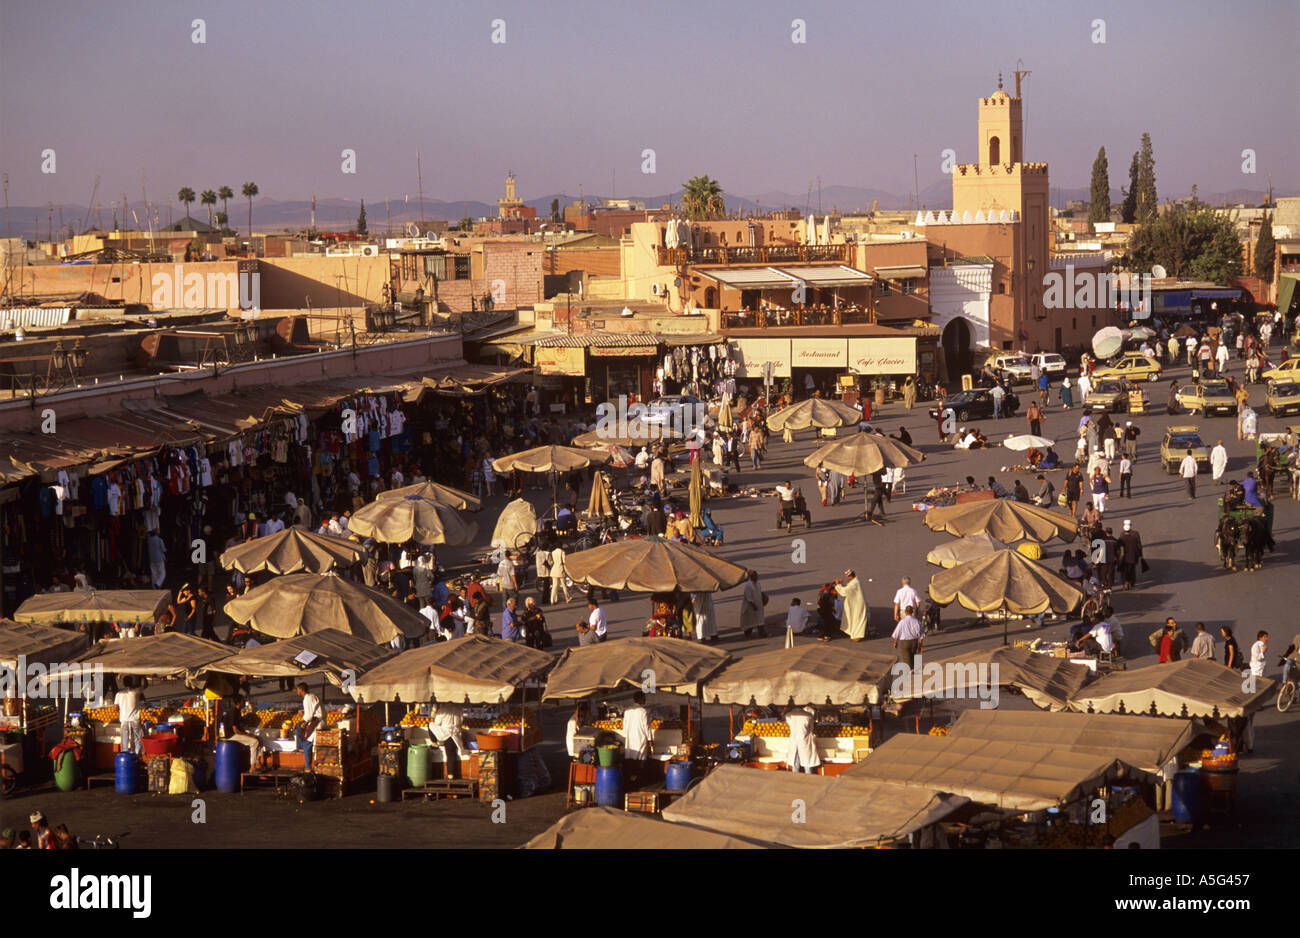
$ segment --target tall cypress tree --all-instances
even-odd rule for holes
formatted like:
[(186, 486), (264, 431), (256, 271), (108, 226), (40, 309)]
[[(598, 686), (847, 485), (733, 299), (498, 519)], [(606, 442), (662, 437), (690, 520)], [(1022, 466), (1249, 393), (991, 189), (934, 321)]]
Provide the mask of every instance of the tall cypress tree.
[(1272, 230), (1271, 214), (1265, 214), (1256, 244), (1254, 256), (1254, 271), (1256, 276), (1268, 282), (1272, 282), (1276, 250), (1276, 245)]
[(1144, 132), (1141, 139), (1138, 164), (1138, 171), (1136, 187), (1137, 193), (1136, 221), (1140, 224), (1148, 223), (1157, 216), (1157, 197), (1152, 143), (1149, 133)]
[(1108, 159), (1103, 145), (1099, 151), (1092, 168), (1089, 214), (1088, 219), (1091, 224), (1110, 221), (1111, 207), (1109, 189)]
[(1136, 215), (1139, 161), (1139, 154), (1135, 150), (1130, 166), (1128, 187), (1122, 189), (1124, 197), (1121, 207), (1121, 221), (1127, 224), (1134, 223)]
[(356, 233), (362, 235), (368, 235), (366, 215), (363, 198), (360, 203), (360, 210), (356, 225)]

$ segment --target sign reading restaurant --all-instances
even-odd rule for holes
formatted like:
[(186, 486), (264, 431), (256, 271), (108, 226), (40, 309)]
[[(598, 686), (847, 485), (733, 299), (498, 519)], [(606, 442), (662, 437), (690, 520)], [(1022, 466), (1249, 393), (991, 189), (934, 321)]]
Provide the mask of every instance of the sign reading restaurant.
[(773, 362), (775, 377), (791, 377), (791, 368), (832, 368), (863, 375), (880, 374), (898, 375), (916, 373), (916, 339), (912, 336), (861, 338), (737, 338), (731, 340), (732, 347), (738, 350), (743, 367), (740, 377), (761, 378), (764, 362)]

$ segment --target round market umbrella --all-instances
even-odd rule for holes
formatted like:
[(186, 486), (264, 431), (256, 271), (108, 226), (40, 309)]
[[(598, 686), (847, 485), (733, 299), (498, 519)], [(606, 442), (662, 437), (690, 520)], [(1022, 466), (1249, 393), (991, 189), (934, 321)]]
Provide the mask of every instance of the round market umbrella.
[(720, 406), (717, 422), (719, 428), (727, 431), (734, 429), (734, 416), (729, 398), (724, 396), (723, 400)]
[(355, 512), (349, 524), (349, 532), (363, 537), (371, 537), (380, 542), (401, 544), (413, 540), (423, 544), (444, 544), (455, 546), (469, 544), (477, 534), (477, 524), (463, 519), (455, 509), (439, 501), (418, 495), (408, 495), (398, 497), (378, 498)]
[(565, 650), (549, 677), (543, 699), (580, 699), (602, 691), (652, 686), (655, 691), (672, 691), (693, 692), (697, 684), (712, 677), (731, 659), (726, 652), (694, 642), (670, 638), (629, 637)]
[(1097, 358), (1106, 359), (1115, 355), (1123, 348), (1124, 336), (1122, 331), (1116, 327), (1104, 327), (1095, 334), (1092, 340), (1092, 349)]
[(536, 511), (526, 499), (518, 498), (511, 501), (503, 510), (495, 526), (491, 541), (491, 546), (512, 549), (520, 547), (530, 538), (536, 536), (538, 528)]
[(855, 426), (863, 420), (863, 412), (841, 401), (816, 398), (809, 398), (799, 403), (781, 410), (768, 417), (766, 423), (771, 431), (800, 430), (811, 427), (818, 428), (832, 428), (844, 426)]
[(566, 571), (573, 582), (613, 590), (639, 592), (668, 592), (678, 587), (687, 592), (712, 592), (733, 587), (744, 581), (748, 569), (713, 554), (706, 549), (656, 536), (614, 542), (569, 555), (566, 559)]
[(1183, 338), (1197, 338), (1198, 334), (1197, 330), (1189, 324), (1183, 324), (1176, 329), (1173, 336)]
[(925, 514), (924, 523), (933, 530), (946, 532), (960, 537), (985, 532), (1006, 543), (1028, 539), (1045, 542), (1056, 536), (1067, 543), (1075, 539), (1077, 532), (1077, 519), (1067, 514), (1005, 498), (1000, 498), (929, 509)]
[(1018, 615), (1029, 615), (1047, 612), (1070, 613), (1082, 603), (1084, 595), (1074, 583), (1016, 550), (1004, 549), (935, 574), (929, 586), (930, 597), (943, 606), (956, 601), (966, 609), (981, 613), (1005, 610)]
[(493, 460), (493, 468), (498, 472), (566, 472), (583, 469), (595, 464), (600, 464), (608, 461), (610, 455), (591, 450), (555, 445), (548, 445), (527, 450), (512, 454)]
[(986, 556), (1000, 550), (1006, 549), (1010, 546), (985, 533), (978, 533), (951, 541), (932, 550), (926, 555), (927, 562), (947, 569)]
[(614, 515), (613, 503), (610, 497), (608, 474), (599, 471), (593, 481), (591, 498), (584, 515), (588, 519), (595, 520)]
[(1156, 337), (1156, 332), (1148, 327), (1139, 326), (1129, 330), (1129, 337), (1132, 339), (1150, 339)]
[(287, 574), (300, 572), (325, 573), (337, 567), (349, 567), (364, 558), (364, 550), (356, 543), (335, 536), (318, 534), (300, 526), (293, 526), (228, 549), (221, 554), (219, 560), (223, 568), (236, 570), (245, 574), (264, 572)]
[(379, 493), (379, 498), (418, 496), (430, 499), (459, 510), (479, 510), (482, 506), (482, 501), (477, 497), (449, 486), (433, 482), (423, 482)]
[(885, 467), (903, 467), (923, 461), (927, 457), (922, 452), (893, 438), (869, 432), (861, 432), (852, 436), (831, 442), (819, 448), (804, 460), (804, 465), (815, 468), (822, 465), (845, 475), (865, 476)]
[(697, 529), (704, 527), (703, 508), (703, 482), (699, 454), (697, 453), (696, 458), (692, 459), (690, 466), (689, 501), (689, 518), (691, 526)]
[(1009, 435), (1002, 445), (1006, 448), (1019, 451), (1023, 451), (1033, 448), (1045, 449), (1054, 445), (1056, 441), (1032, 434), (1021, 434), (1019, 435)]
[[(600, 427), (575, 436), (571, 442), (572, 446), (585, 450), (597, 449), (602, 450), (610, 446), (635, 448), (656, 446), (663, 442), (673, 443), (680, 440), (681, 434), (672, 430), (670, 423), (659, 424), (647, 423), (644, 427), (644, 433), (623, 435), (618, 433), (618, 428)], [(629, 426), (622, 429), (635, 429)]]
[(302, 573), (278, 577), (228, 602), (224, 608), (231, 619), (272, 637), (285, 638), (331, 629), (366, 638), (377, 643), (391, 641), (400, 634), (412, 639), (428, 631), (428, 622), (424, 617), (386, 594), (333, 574), (312, 574)]

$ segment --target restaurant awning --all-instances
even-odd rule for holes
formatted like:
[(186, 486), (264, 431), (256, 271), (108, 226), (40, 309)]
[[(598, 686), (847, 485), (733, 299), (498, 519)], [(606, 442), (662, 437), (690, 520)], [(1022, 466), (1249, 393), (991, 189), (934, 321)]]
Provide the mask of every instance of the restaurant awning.
[(863, 287), (871, 285), (875, 280), (872, 276), (844, 265), (819, 266), (784, 265), (759, 268), (735, 268), (697, 269), (698, 273), (713, 280), (723, 286), (738, 290), (756, 290), (789, 289), (801, 283), (816, 288), (836, 288)]
[(893, 266), (878, 266), (874, 268), (878, 277), (891, 280), (898, 280), (924, 278), (928, 275), (927, 267), (911, 265), (897, 265)]

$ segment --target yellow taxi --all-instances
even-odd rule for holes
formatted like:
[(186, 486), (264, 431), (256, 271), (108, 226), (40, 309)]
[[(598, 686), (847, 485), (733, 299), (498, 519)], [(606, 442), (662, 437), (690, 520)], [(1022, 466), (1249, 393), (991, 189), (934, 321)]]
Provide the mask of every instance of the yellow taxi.
[(1262, 379), (1266, 381), (1295, 381), (1300, 380), (1300, 359), (1290, 359), (1274, 368), (1262, 373)]
[(1153, 382), (1159, 380), (1163, 371), (1160, 364), (1139, 354), (1129, 354), (1122, 358), (1113, 365), (1096, 369), (1092, 377), (1094, 381), (1101, 379), (1122, 379), (1135, 382), (1145, 380)]
[(1176, 396), (1179, 404), (1187, 413), (1194, 415), (1211, 416), (1215, 415), (1230, 416), (1237, 413), (1237, 402), (1226, 380), (1220, 379), (1205, 379), (1197, 383), (1186, 385), (1179, 389)]
[(1270, 381), (1267, 386), (1265, 401), (1266, 410), (1273, 416), (1282, 416), (1294, 414), (1300, 414), (1300, 385), (1292, 381), (1281, 382)]

